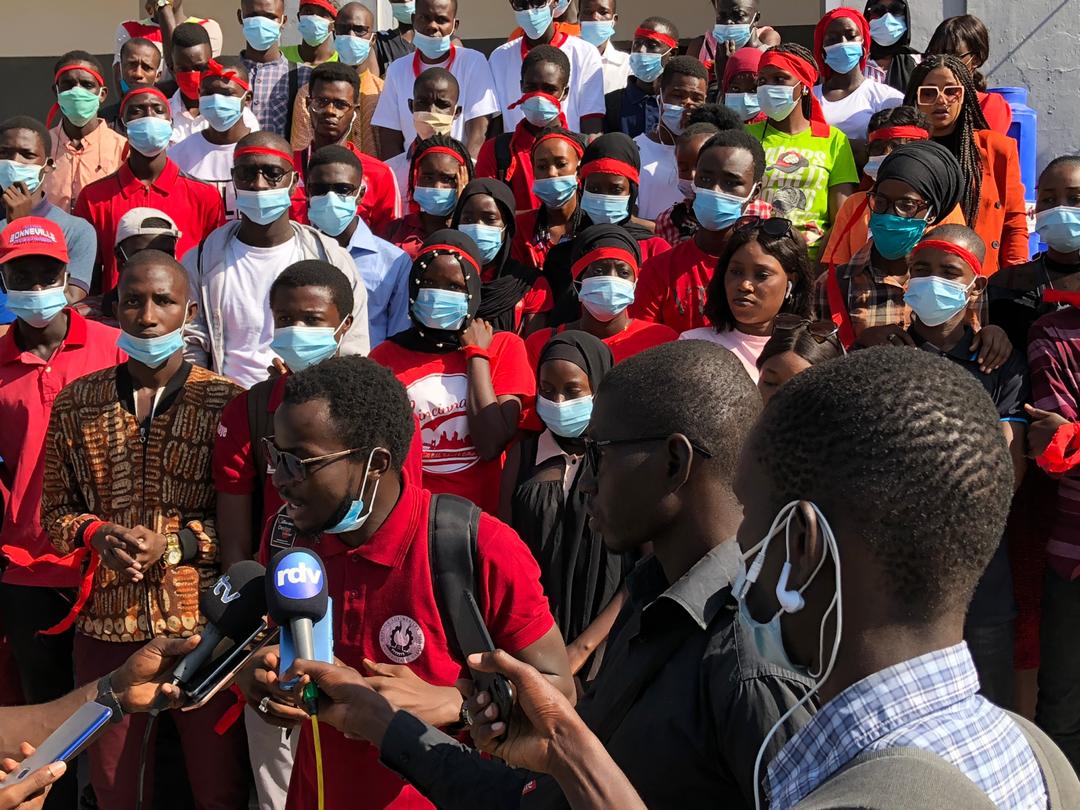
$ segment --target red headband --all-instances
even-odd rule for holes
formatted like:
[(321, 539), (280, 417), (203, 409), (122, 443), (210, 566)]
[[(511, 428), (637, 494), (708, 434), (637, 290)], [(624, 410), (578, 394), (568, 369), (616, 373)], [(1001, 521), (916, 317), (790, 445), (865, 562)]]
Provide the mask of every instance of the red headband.
[(581, 143), (564, 133), (558, 132), (551, 132), (542, 135), (535, 140), (530, 151), (535, 151), (538, 145), (545, 140), (554, 139), (559, 139), (564, 141), (572, 147), (579, 159), (583, 157), (584, 153), (584, 148)]
[(280, 158), (292, 164), (294, 163), (292, 156), (280, 150), (271, 147), (255, 146), (236, 148), (234, 154), (234, 159), (250, 154), (259, 155), (267, 155)]
[(328, 0), (301, 0), (300, 5), (313, 5), (324, 9), (331, 13), (334, 17), (335, 21), (339, 10)]
[(604, 259), (617, 259), (625, 262), (631, 266), (636, 275), (639, 268), (638, 261), (632, 252), (625, 248), (612, 246), (605, 246), (589, 251), (573, 263), (571, 270), (573, 279), (577, 279), (591, 263)]
[(678, 42), (673, 38), (656, 30), (639, 27), (634, 31), (634, 39), (650, 39), (664, 44), (673, 49), (678, 47)]
[(559, 99), (552, 95), (541, 91), (537, 91), (535, 92), (525, 93), (516, 101), (508, 105), (508, 109), (513, 109), (519, 106), (527, 99), (533, 97), (541, 97), (547, 99), (556, 105), (561, 112), (562, 108), (562, 105)]
[(463, 166), (465, 165), (465, 160), (458, 152), (448, 147), (435, 145), (427, 148), (415, 156), (414, 160), (417, 165), (425, 155), (435, 153), (448, 155), (454, 158), (457, 162)]
[(1070, 305), (1074, 307), (1080, 308), (1080, 292), (1051, 289), (1045, 290), (1042, 294), (1042, 301), (1045, 303), (1062, 303)]
[(204, 79), (207, 75), (223, 78), (240, 86), (246, 91), (251, 92), (251, 85), (246, 81), (240, 78), (236, 71), (232, 69), (226, 70), (220, 63), (215, 60), (210, 60), (207, 70), (203, 74)]
[(930, 136), (927, 131), (917, 126), (908, 125), (902, 126), (886, 127), (876, 130), (868, 135), (868, 142), (874, 142), (902, 138), (913, 140), (929, 140)]
[(416, 261), (428, 254), (438, 250), (443, 250), (451, 252), (460, 260), (468, 262), (475, 270), (478, 275), (482, 271), (476, 260), (460, 247), (447, 244), (440, 243), (426, 246), (417, 254)]
[(964, 260), (970, 266), (977, 276), (983, 275), (982, 263), (973, 253), (962, 247), (954, 243), (938, 239), (927, 239), (918, 243), (912, 251), (912, 255), (923, 249), (930, 248), (938, 249), (957, 256)]
[(814, 42), (813, 52), (820, 72), (823, 79), (831, 77), (835, 72), (825, 61), (824, 57), (825, 49), (824, 40), (828, 27), (834, 20), (846, 18), (851, 20), (855, 25), (862, 39), (862, 53), (859, 63), (860, 71), (864, 70), (868, 59), (871, 39), (868, 22), (864, 16), (854, 8), (844, 7), (839, 7), (825, 14), (816, 25), (813, 36)]
[(639, 183), (639, 171), (628, 163), (612, 158), (599, 158), (582, 165), (579, 171), (580, 180), (584, 181), (589, 176), (596, 173), (610, 173), (626, 177), (635, 183)]
[(68, 65), (61, 68), (54, 74), (54, 84), (57, 83), (61, 75), (68, 72), (76, 70), (82, 70), (88, 73), (92, 76), (104, 87), (105, 81), (100, 73), (92, 67), (81, 63)]
[(139, 94), (148, 94), (156, 96), (162, 100), (168, 107), (169, 101), (165, 94), (155, 87), (151, 86), (146, 87), (137, 87), (132, 89), (125, 95), (120, 104), (119, 113), (122, 116), (126, 106), (133, 97)]
[(805, 98), (809, 98), (810, 104), (810, 121), (812, 135), (816, 137), (828, 137), (830, 127), (826, 121), (821, 107), (812, 90), (818, 79), (818, 74), (815, 66), (794, 54), (774, 50), (770, 50), (765, 52), (761, 60), (760, 69), (770, 66), (785, 70), (797, 78), (807, 91)]

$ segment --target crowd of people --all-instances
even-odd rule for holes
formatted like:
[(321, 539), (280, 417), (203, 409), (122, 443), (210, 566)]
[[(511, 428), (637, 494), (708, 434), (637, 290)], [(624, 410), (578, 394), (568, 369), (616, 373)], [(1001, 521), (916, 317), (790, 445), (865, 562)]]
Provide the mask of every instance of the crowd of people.
[[(1025, 190), (1009, 104), (985, 85), (991, 35), (973, 15), (945, 19), (920, 51), (905, 0), (878, 0), (825, 13), (806, 48), (766, 23), (755, 0), (714, 0), (714, 23), (692, 40), (661, 15), (636, 22), (627, 52), (616, 46), (617, 0), (511, 0), (484, 10), (504, 15), (509, 38), (487, 56), (460, 40), (458, 0), (391, 1), (395, 27), (379, 31), (368, 3), (299, 0), (299, 44), (284, 45), (285, 0), (239, 0), (235, 21), (191, 17), (181, 0), (147, 0), (145, 18), (119, 24), (111, 69), (81, 49), (56, 59), (48, 121), (21, 115), (0, 123), (0, 672), (0, 771), (11, 772), (83, 700), (112, 699), (115, 718), (74, 767), (52, 766), (0, 795), (0, 807), (49, 810), (389, 808), (982, 807), (1080, 807), (1080, 671), (1070, 621), (1080, 609), (1080, 159), (1057, 155)], [(207, 626), (198, 600), (230, 566), (296, 546), (319, 554), (331, 599), (334, 663), (299, 661), (285, 674), (278, 645), (263, 646), (225, 689), (196, 709), (148, 719), (147, 709), (185, 702), (165, 672)], [(470, 507), (473, 593), (496, 652), (468, 657), (448, 617), (435, 562), (458, 503)], [(501, 672), (514, 686), (510, 716), (469, 673)], [(318, 685), (323, 729), (319, 733), (290, 678)], [(243, 30), (244, 50), (223, 56), (223, 25)], [(1033, 240), (1024, 197), (1035, 196)]]

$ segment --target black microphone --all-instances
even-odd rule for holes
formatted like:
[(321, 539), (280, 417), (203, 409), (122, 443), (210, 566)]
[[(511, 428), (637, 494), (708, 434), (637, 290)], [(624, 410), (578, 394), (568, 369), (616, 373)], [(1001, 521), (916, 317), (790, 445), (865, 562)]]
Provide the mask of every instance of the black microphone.
[(256, 561), (246, 560), (234, 564), (215, 583), (213, 587), (200, 595), (200, 610), (207, 621), (198, 646), (180, 661), (172, 673), (173, 683), (186, 685), (191, 678), (210, 658), (217, 645), (226, 637), (241, 644), (258, 628), (267, 609), (264, 584), (265, 568)]
[[(313, 634), (314, 623), (325, 617), (328, 606), (328, 591), (325, 571), (320, 558), (314, 552), (304, 549), (293, 548), (280, 551), (272, 560), (265, 581), (267, 609), (271, 618), (290, 634), (295, 658), (310, 660), (315, 658)], [(286, 671), (292, 662), (281, 660), (282, 671)], [(305, 691), (305, 700), (310, 697)]]

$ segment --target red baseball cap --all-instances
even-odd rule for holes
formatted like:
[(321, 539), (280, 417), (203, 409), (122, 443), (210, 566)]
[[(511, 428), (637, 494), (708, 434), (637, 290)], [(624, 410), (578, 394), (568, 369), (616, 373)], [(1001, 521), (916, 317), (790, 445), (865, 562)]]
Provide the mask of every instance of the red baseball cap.
[(58, 224), (45, 218), (28, 216), (11, 221), (0, 233), (0, 263), (6, 263), (14, 259), (26, 256), (44, 256), (58, 260), (66, 265), (70, 261), (65, 238), (62, 230)]

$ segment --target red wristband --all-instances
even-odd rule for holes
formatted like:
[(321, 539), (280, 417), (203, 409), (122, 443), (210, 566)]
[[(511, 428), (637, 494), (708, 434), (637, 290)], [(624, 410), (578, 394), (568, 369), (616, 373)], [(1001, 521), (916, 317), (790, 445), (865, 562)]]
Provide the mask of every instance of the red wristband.
[(470, 345), (463, 347), (467, 361), (478, 357), (491, 361), (489, 349), (474, 345)]
[(91, 520), (85, 524), (82, 533), (82, 537), (84, 544), (87, 548), (90, 548), (92, 539), (97, 530), (106, 525), (106, 521), (96, 520)]

